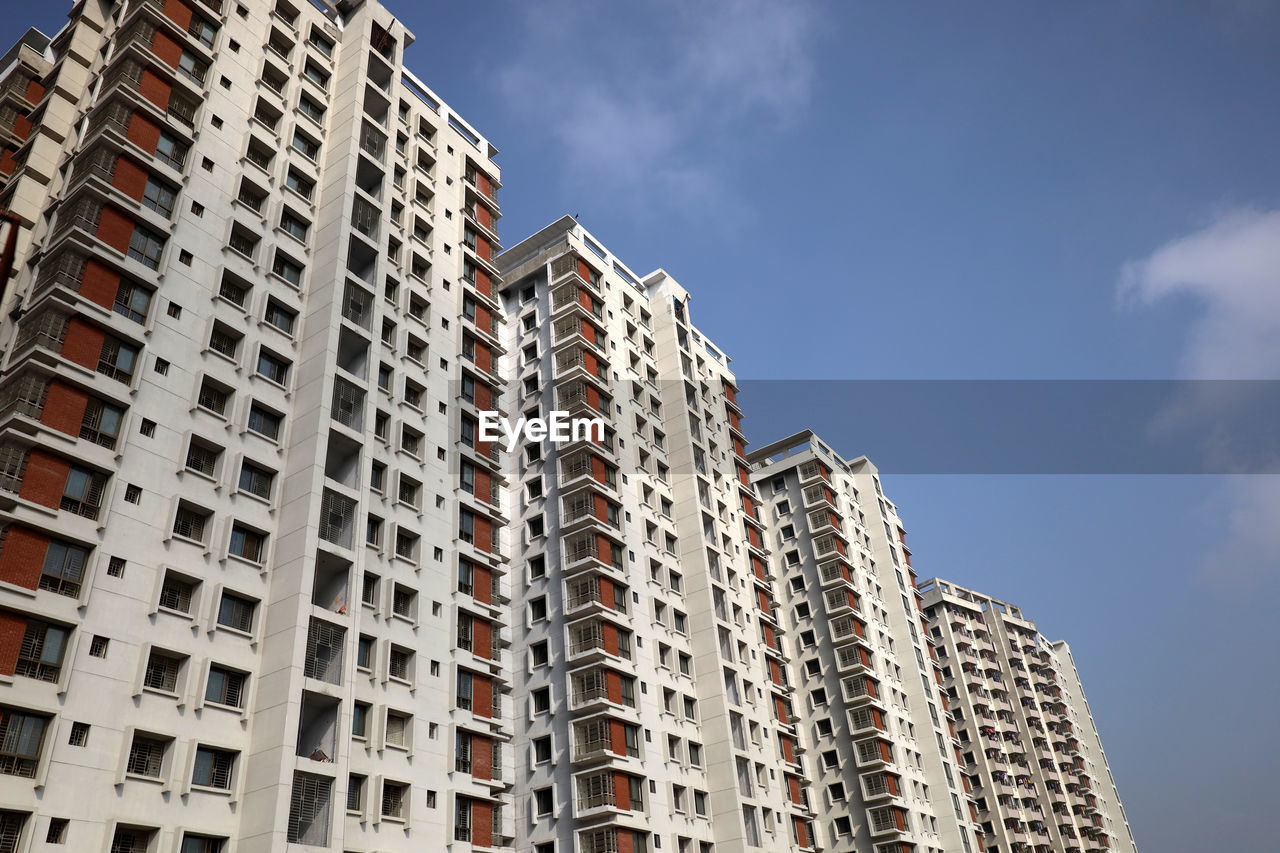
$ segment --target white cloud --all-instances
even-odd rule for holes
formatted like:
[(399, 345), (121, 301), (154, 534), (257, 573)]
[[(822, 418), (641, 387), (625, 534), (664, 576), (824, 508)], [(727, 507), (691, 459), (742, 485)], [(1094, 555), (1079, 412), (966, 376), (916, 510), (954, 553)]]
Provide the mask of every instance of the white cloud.
[(526, 4), (526, 47), (497, 70), (498, 85), (512, 109), (529, 117), (531, 128), (550, 127), (565, 175), (611, 192), (642, 193), (655, 198), (668, 197), (675, 204), (707, 200), (722, 192), (719, 169), (723, 140), (789, 117), (807, 103), (814, 75), (811, 54), (816, 18), (809, 2), (776, 3), (769, 0), (706, 0), (696, 3), (653, 3), (642, 28), (629, 23), (626, 15), (602, 13), (600, 4), (585, 0), (548, 0)]
[(1204, 310), (1191, 332), (1191, 340), (1183, 361), (1187, 377), (1199, 379), (1280, 379), (1280, 212), (1238, 211), (1222, 216), (1204, 229), (1168, 243), (1142, 261), (1127, 265), (1122, 281), (1122, 294), (1147, 304), (1178, 295), (1189, 295), (1201, 301)]
[[(1167, 243), (1143, 260), (1126, 265), (1120, 284), (1122, 298), (1146, 305), (1182, 295), (1198, 299), (1202, 310), (1194, 323), (1182, 364), (1184, 376), (1194, 379), (1280, 379), (1280, 211), (1245, 210), (1221, 215), (1205, 228)], [(1229, 477), (1206, 502), (1204, 517), (1212, 528), (1203, 565), (1205, 581), (1225, 592), (1238, 592), (1242, 587), (1257, 590), (1258, 581), (1280, 579), (1280, 475), (1254, 475)], [(1243, 406), (1233, 387), (1227, 384), (1196, 387), (1163, 414), (1155, 429), (1176, 425), (1212, 423), (1217, 415)], [(1232, 436), (1217, 433), (1202, 450), (1218, 463), (1231, 465), (1236, 448)], [(1260, 460), (1252, 460), (1249, 467), (1256, 469)]]

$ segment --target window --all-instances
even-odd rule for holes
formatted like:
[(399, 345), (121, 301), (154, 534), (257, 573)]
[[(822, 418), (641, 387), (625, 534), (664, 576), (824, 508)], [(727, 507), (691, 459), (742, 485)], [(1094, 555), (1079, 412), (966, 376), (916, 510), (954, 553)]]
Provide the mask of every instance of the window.
[(163, 772), (165, 758), (171, 739), (135, 732), (131, 745), (126, 767), (126, 773), (149, 778), (160, 778)]
[(157, 234), (139, 225), (135, 224), (127, 255), (153, 270), (157, 271), (164, 246), (164, 240)]
[(473, 678), (471, 673), (464, 670), (459, 670), (457, 678), (456, 701), (456, 705), (459, 709), (468, 710), (472, 709), (473, 691)]
[(309, 80), (323, 89), (327, 87), (329, 75), (313, 62), (308, 60), (305, 65), (303, 75)]
[(257, 365), (257, 373), (276, 384), (285, 385), (288, 380), (290, 366), (289, 362), (263, 349), (260, 349)]
[(97, 635), (92, 638), (90, 645), (89, 653), (91, 657), (102, 658), (106, 658), (109, 644), (109, 638), (99, 635)]
[(185, 833), (180, 853), (223, 853), (226, 839), (217, 837)]
[[(218, 353), (232, 359), (235, 358), (242, 335), (224, 326), (216, 325), (211, 331), (209, 343), (209, 348)], [(227, 393), (223, 392), (224, 401)]]
[(205, 694), (205, 700), (217, 704), (235, 708), (243, 707), (244, 690), (246, 679), (245, 674), (227, 669), (216, 665), (211, 666)]
[(361, 812), (363, 807), (364, 792), (367, 780), (367, 776), (356, 774), (349, 774), (349, 778), (346, 807), (348, 812)]
[(150, 654), (144, 674), (143, 686), (168, 693), (173, 693), (177, 691), (179, 678), (185, 658), (177, 655), (159, 650), (153, 649)]
[(370, 670), (372, 665), (372, 658), (375, 641), (373, 637), (366, 635), (362, 635), (358, 638), (356, 658), (356, 667), (363, 670)]
[(401, 647), (393, 646), (390, 651), (388, 673), (391, 678), (409, 682), (412, 675), (412, 667), (413, 653), (407, 649)]
[(178, 171), (182, 170), (188, 150), (188, 146), (180, 141), (175, 137), (166, 132), (162, 131), (156, 145), (154, 155), (156, 159)]
[(288, 172), (286, 178), (286, 186), (307, 200), (311, 200), (313, 196), (315, 183), (291, 168)]
[(174, 207), (175, 193), (172, 189), (154, 178), (148, 178), (143, 194), (142, 203), (165, 217), (171, 216)]
[(392, 609), (393, 613), (411, 619), (415, 617), (417, 593), (413, 589), (396, 583), (393, 593)]
[(253, 625), (253, 619), (256, 608), (258, 602), (224, 591), (219, 607), (217, 619), (217, 624), (242, 632), (251, 632)]
[(388, 710), (386, 716), (385, 739), (388, 744), (402, 747), (408, 745), (408, 730), (411, 719), (409, 715), (394, 711)]
[(190, 613), (196, 587), (196, 583), (168, 571), (163, 582), (158, 603), (159, 607), (180, 612), (186, 614)]
[(266, 322), (288, 335), (293, 335), (297, 314), (273, 300), (268, 302), (264, 318)]
[(295, 772), (291, 797), (287, 839), (291, 843), (300, 843), (315, 846), (328, 846), (332, 787), (332, 780), (313, 774)]
[(534, 713), (544, 713), (549, 711), (551, 702), (550, 691), (548, 687), (536, 688), (531, 693), (531, 697)]
[(34, 620), (28, 620), (20, 646), (14, 674), (47, 682), (55, 682), (59, 676), (70, 633), (69, 629)]
[(291, 146), (309, 159), (314, 160), (318, 157), (320, 147), (318, 143), (308, 137), (300, 132), (295, 130), (295, 132)]
[(409, 785), (405, 783), (400, 783), (384, 781), (382, 795), (381, 814), (385, 817), (390, 817), (400, 819), (407, 817), (407, 808)]
[[(218, 415), (224, 415), (231, 396), (231, 392), (206, 377), (202, 382), (197, 399), (197, 406)], [(219, 348), (217, 344), (219, 333), (215, 328), (211, 342), (211, 348), (218, 350)], [(236, 341), (233, 339), (230, 344), (233, 355)]]
[(309, 230), (310, 224), (286, 209), (281, 213), (280, 227), (292, 236), (302, 241), (306, 241)]
[(42, 589), (73, 598), (79, 596), (84, 573), (84, 567), (90, 552), (84, 548), (62, 540), (52, 540), (47, 549), (38, 586)]
[(144, 322), (149, 312), (149, 307), (152, 297), (151, 291), (126, 279), (122, 279), (115, 295), (113, 310), (129, 319), (139, 323)]
[(283, 417), (254, 403), (250, 410), (247, 425), (247, 429), (274, 440), (279, 438)]
[(277, 250), (273, 263), (272, 272), (276, 275), (295, 287), (300, 287), (303, 267)]
[(197, 748), (192, 780), (192, 784), (223, 790), (229, 790), (231, 786), (232, 772), (236, 755), (233, 751), (216, 749), (202, 746)]
[(553, 788), (547, 787), (534, 791), (535, 813), (539, 816), (547, 815), (553, 812), (554, 806)]
[(298, 104), (298, 111), (310, 118), (318, 123), (323, 123), (326, 108), (311, 98), (304, 94), (299, 97)]
[(238, 485), (239, 490), (266, 499), (270, 498), (273, 480), (275, 475), (270, 471), (246, 460), (242, 464)]
[(82, 722), (73, 722), (68, 741), (69, 745), (79, 747), (86, 747), (90, 730), (90, 725)]
[(367, 703), (358, 702), (353, 705), (352, 730), (352, 736), (358, 738), (367, 738), (368, 721), (368, 717), (371, 706)]
[(534, 763), (536, 764), (550, 762), (552, 758), (552, 742), (550, 736), (544, 736), (533, 739)]
[(137, 362), (138, 349), (109, 336), (104, 342), (98, 358), (97, 372), (115, 380), (126, 383), (130, 382)]

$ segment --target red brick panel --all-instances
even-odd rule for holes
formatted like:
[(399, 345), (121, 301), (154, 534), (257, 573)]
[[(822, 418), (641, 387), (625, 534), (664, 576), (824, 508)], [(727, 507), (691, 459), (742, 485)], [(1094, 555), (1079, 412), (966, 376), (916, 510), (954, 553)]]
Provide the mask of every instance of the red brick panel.
[[(0, 556), (0, 580), (32, 590), (37, 588), (50, 540), (48, 536), (29, 528), (12, 524), (7, 530)], [(13, 674), (11, 668), (7, 674)]]
[(472, 776), (477, 779), (487, 780), (492, 778), (492, 742), (489, 738), (473, 735), (471, 739), (472, 757)]
[(154, 36), (151, 46), (152, 52), (170, 67), (176, 69), (182, 53), (182, 47), (165, 32), (157, 30)]
[(622, 676), (618, 673), (611, 671), (606, 671), (606, 694), (609, 701), (619, 705), (623, 704), (622, 699)]
[(492, 626), (488, 620), (473, 618), (473, 654), (478, 657), (488, 659), (492, 658)]
[(626, 810), (631, 810), (630, 795), (630, 775), (622, 772), (614, 771), (614, 779), (615, 801), (618, 808)]
[(491, 596), (492, 590), (492, 571), (488, 566), (473, 565), (473, 598), (480, 603), (489, 604), (492, 600)]
[(33, 79), (28, 84), (25, 94), (26, 99), (33, 104), (37, 104), (42, 100), (46, 90), (44, 86), (38, 81)]
[(139, 88), (140, 94), (163, 111), (167, 111), (172, 91), (172, 87), (152, 71), (144, 69), (142, 73)]
[(492, 681), (488, 677), (473, 673), (473, 715), (480, 717), (488, 718), (492, 716)]
[(472, 847), (492, 847), (493, 807), (491, 803), (478, 800), (472, 800), (472, 838), (471, 843)]
[(10, 676), (14, 675), (19, 654), (25, 633), (27, 621), (25, 617), (6, 611), (0, 611), (0, 675)]
[(160, 136), (160, 127), (138, 112), (131, 113), (126, 130), (126, 138), (143, 150), (149, 153), (154, 153)]
[(96, 304), (109, 309), (113, 307), (121, 279), (120, 275), (94, 260), (90, 259), (86, 261), (80, 284), (79, 292), (83, 296)]
[(625, 723), (617, 720), (609, 720), (610, 742), (610, 748), (613, 753), (617, 755), (626, 755)]
[(87, 393), (55, 379), (49, 384), (40, 421), (51, 428), (72, 436), (78, 436), (89, 398)]
[(109, 206), (103, 206), (97, 229), (96, 236), (123, 254), (128, 251), (135, 226), (135, 222), (113, 207)]
[(178, 0), (164, 0), (162, 11), (164, 15), (174, 22), (181, 28), (185, 30), (189, 27), (193, 15), (190, 7)]
[(476, 316), (475, 325), (480, 329), (486, 332), (490, 331), (492, 327), (492, 316), (490, 310), (486, 307), (481, 305), (477, 305), (475, 310)]
[(136, 200), (142, 200), (148, 179), (148, 173), (138, 165), (128, 158), (120, 157), (117, 161), (112, 181), (112, 185), (128, 196)]
[(493, 293), (492, 280), (489, 273), (482, 270), (476, 269), (474, 278), (476, 290), (487, 297), (492, 298)]
[(803, 820), (799, 818), (793, 818), (796, 838), (800, 847), (806, 848), (810, 846), (808, 838), (808, 833), (807, 826)]
[(20, 497), (38, 504), (55, 509), (59, 507), (71, 465), (62, 458), (48, 453), (37, 448), (33, 448), (29, 455), (26, 471), (21, 486)]
[(474, 345), (475, 359), (475, 363), (478, 369), (487, 372), (492, 372), (492, 352), (490, 347), (477, 341)]
[(96, 371), (105, 338), (105, 334), (99, 329), (77, 318), (73, 318), (69, 320), (61, 354), (72, 362), (92, 370)]
[(486, 552), (492, 551), (493, 528), (493, 523), (490, 519), (476, 514), (474, 517), (474, 529), (475, 547), (479, 550)]

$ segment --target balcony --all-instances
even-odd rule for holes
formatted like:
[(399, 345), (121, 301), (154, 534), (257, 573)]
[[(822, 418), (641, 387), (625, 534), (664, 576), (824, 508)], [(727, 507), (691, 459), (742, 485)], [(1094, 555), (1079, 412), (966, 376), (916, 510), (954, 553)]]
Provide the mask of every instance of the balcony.
[(837, 666), (838, 671), (850, 674), (871, 674), (873, 670), (869, 656), (866, 650), (858, 646), (845, 645), (836, 648)]
[[(627, 610), (626, 588), (609, 581), (603, 583), (601, 577), (595, 575), (571, 579), (567, 584), (564, 611), (565, 616), (581, 616), (605, 613), (615, 613), (626, 614)], [(605, 583), (611, 592), (607, 598), (604, 593)]]
[(622, 559), (622, 547), (611, 541), (608, 548), (603, 548), (599, 536), (587, 532), (565, 537), (561, 546), (561, 554), (564, 561), (563, 571), (567, 574), (573, 574), (593, 568), (598, 568), (620, 572), (624, 570)]
[(823, 484), (815, 484), (805, 488), (803, 494), (803, 501), (806, 508), (825, 504), (833, 509), (837, 508), (834, 496), (829, 487)]
[(858, 611), (858, 601), (856, 596), (850, 589), (833, 589), (827, 591), (824, 596), (824, 603), (826, 611), (829, 617), (835, 617), (840, 615)]
[(567, 316), (556, 321), (553, 325), (553, 345), (558, 348), (564, 345), (582, 343), (594, 348), (601, 354), (607, 357), (608, 349), (608, 342), (607, 335), (590, 323), (578, 316)]
[(621, 531), (621, 510), (614, 505), (588, 491), (580, 491), (565, 500), (561, 520), (561, 528), (563, 532), (568, 533), (586, 530), (593, 530), (612, 535), (619, 535)]
[(817, 480), (824, 481), (827, 479), (823, 466), (816, 460), (808, 460), (799, 467), (798, 473), (800, 482), (805, 483)]
[(586, 663), (610, 660), (631, 661), (630, 632), (620, 628), (612, 623), (595, 618), (587, 621), (572, 623), (568, 626), (568, 635), (567, 660), (576, 665)]
[(884, 732), (885, 728), (883, 715), (879, 710), (867, 707), (850, 710), (848, 714), (851, 735), (856, 737), (862, 735), (872, 735)]
[(840, 532), (840, 519), (835, 513), (828, 510), (816, 510), (808, 514), (807, 520), (810, 531), (815, 535), (831, 531)]
[(880, 704), (880, 698), (878, 694), (878, 686), (876, 681), (866, 676), (855, 675), (843, 678), (841, 682), (842, 693), (846, 701), (851, 707), (855, 707), (871, 703)]
[(578, 285), (588, 288), (599, 296), (601, 290), (600, 278), (589, 265), (575, 254), (571, 253), (559, 256), (552, 261), (551, 274), (551, 282), (553, 286), (563, 284)]
[(576, 380), (588, 380), (602, 391), (608, 391), (609, 375), (608, 364), (594, 353), (581, 346), (576, 346), (571, 349), (558, 351), (555, 356), (555, 368), (553, 377), (557, 383), (572, 382)]
[(570, 673), (569, 709), (575, 713), (592, 713), (607, 710), (635, 709), (634, 679), (606, 667), (596, 665)]
[(858, 767), (868, 769), (885, 767), (893, 762), (892, 747), (888, 741), (878, 738), (855, 742), (855, 761)]

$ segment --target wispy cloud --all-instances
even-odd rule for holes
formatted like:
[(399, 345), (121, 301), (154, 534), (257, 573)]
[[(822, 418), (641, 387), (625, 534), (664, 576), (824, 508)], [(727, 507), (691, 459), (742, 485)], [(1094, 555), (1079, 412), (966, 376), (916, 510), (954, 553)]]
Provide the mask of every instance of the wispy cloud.
[(601, 4), (582, 0), (545, 0), (526, 4), (526, 47), (497, 69), (497, 82), (510, 107), (531, 117), (530, 127), (550, 127), (565, 176), (608, 191), (644, 194), (646, 201), (666, 197), (675, 205), (713, 200), (723, 191), (724, 138), (736, 138), (791, 117), (807, 104), (814, 75), (811, 53), (817, 22), (811, 3), (762, 0), (706, 0), (696, 3), (659, 2), (647, 5), (642, 20), (600, 12)]
[[(1120, 295), (1132, 304), (1146, 305), (1187, 295), (1199, 301), (1201, 310), (1193, 325), (1181, 368), (1188, 377), (1199, 379), (1280, 379), (1280, 211), (1243, 210), (1222, 214), (1202, 229), (1169, 242), (1144, 259), (1127, 265), (1121, 278)], [(1226, 591), (1238, 591), (1239, 586), (1280, 579), (1280, 475), (1230, 477), (1206, 502), (1206, 515), (1216, 527), (1206, 547), (1205, 578)], [(1230, 387), (1205, 393), (1199, 400), (1180, 400), (1164, 417), (1172, 421), (1209, 420), (1235, 404)], [(1230, 436), (1221, 436), (1222, 441), (1207, 452), (1231, 454)]]
[(1236, 211), (1221, 216), (1206, 228), (1167, 243), (1144, 260), (1127, 265), (1121, 282), (1122, 296), (1147, 304), (1183, 294), (1200, 300), (1204, 309), (1193, 328), (1183, 367), (1189, 379), (1280, 379), (1280, 211)]

